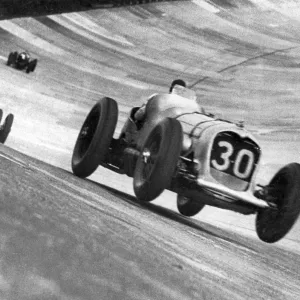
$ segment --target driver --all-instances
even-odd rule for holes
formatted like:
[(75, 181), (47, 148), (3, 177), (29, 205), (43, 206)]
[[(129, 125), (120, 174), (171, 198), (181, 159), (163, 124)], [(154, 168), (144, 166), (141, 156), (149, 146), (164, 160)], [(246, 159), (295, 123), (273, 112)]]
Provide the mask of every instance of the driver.
[(20, 61), (24, 61), (29, 59), (29, 54), (26, 52), (24, 51), (20, 53), (18, 59)]
[[(157, 94), (152, 94), (143, 104), (134, 115), (134, 119), (137, 121), (141, 121), (144, 120), (146, 113), (146, 106), (147, 102)], [(186, 84), (184, 80), (180, 79), (175, 79), (177, 80), (173, 80), (169, 89), (169, 93), (171, 94), (175, 85), (179, 85), (183, 87), (186, 87)]]

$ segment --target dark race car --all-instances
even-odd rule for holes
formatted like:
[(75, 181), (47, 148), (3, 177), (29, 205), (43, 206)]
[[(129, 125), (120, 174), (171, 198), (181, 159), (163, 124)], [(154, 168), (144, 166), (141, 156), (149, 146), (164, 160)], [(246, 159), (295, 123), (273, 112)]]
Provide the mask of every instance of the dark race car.
[(17, 69), (22, 70), (26, 70), (26, 73), (34, 72), (35, 69), (37, 65), (37, 59), (31, 59), (30, 54), (27, 52), (25, 51), (20, 53), (16, 52), (11, 52), (8, 57), (7, 64), (8, 66), (12, 66)]
[(104, 97), (94, 105), (83, 124), (73, 151), (72, 168), (75, 175), (83, 178), (92, 174), (99, 165), (119, 173), (133, 177), (133, 186), (136, 197), (141, 201), (152, 201), (166, 189), (177, 193), (177, 208), (182, 215), (193, 216), (200, 212), (205, 205), (209, 205), (238, 212), (245, 215), (256, 214), (256, 231), (260, 239), (268, 243), (273, 243), (284, 237), (296, 222), (300, 212), (300, 164), (290, 163), (278, 171), (266, 186), (256, 183), (256, 176), (260, 165), (261, 151), (259, 143), (244, 127), (242, 123), (235, 123), (219, 118), (200, 109), (191, 90), (179, 87), (171, 94), (157, 94), (148, 100), (146, 117), (143, 123), (139, 125), (134, 116), (139, 107), (133, 107), (118, 138), (113, 138), (118, 118), (118, 106), (116, 101), (108, 97)]

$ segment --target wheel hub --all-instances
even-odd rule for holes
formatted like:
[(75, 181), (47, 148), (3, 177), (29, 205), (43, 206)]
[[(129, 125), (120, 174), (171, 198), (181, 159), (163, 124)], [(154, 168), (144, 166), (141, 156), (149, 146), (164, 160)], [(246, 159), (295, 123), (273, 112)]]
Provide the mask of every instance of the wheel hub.
[(83, 138), (87, 136), (88, 134), (89, 128), (90, 127), (86, 126), (82, 129), (81, 133), (81, 137)]
[(258, 198), (261, 199), (265, 200), (268, 204), (270, 209), (274, 209), (274, 210), (278, 209), (277, 198), (277, 197), (273, 195), (276, 194), (276, 190), (277, 191), (274, 187), (268, 186), (262, 186), (261, 189), (255, 191), (254, 195)]
[(144, 163), (147, 164), (150, 162), (151, 153), (149, 149), (145, 149), (142, 154), (142, 158)]

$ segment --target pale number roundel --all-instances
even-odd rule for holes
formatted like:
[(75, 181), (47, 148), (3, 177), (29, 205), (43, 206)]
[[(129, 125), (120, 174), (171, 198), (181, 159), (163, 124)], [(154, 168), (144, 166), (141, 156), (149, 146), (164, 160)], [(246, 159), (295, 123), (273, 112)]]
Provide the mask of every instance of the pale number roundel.
[[(237, 154), (235, 160), (233, 163), (233, 174), (237, 177), (241, 178), (242, 179), (246, 179), (250, 174), (252, 170), (255, 158), (254, 153), (249, 150), (245, 149), (240, 149)], [(214, 168), (215, 168), (220, 171), (225, 171), (229, 169), (231, 164), (230, 156), (234, 153), (234, 148), (231, 143), (230, 143), (226, 141), (220, 141), (219, 140), (218, 145), (220, 148), (224, 148), (224, 150), (220, 155), (221, 162), (216, 161), (218, 160), (213, 159), (211, 162)], [(245, 157), (247, 157), (248, 158), (247, 163), (245, 169), (241, 173), (240, 168), (242, 162)]]
[(230, 156), (233, 154), (234, 150), (233, 146), (228, 142), (224, 141), (219, 141), (218, 144), (220, 147), (225, 148), (226, 148), (226, 151), (221, 154), (220, 157), (223, 161), (222, 165), (221, 163), (220, 165), (216, 160), (212, 160), (212, 164), (216, 169), (220, 171), (224, 171), (228, 169), (230, 165)]

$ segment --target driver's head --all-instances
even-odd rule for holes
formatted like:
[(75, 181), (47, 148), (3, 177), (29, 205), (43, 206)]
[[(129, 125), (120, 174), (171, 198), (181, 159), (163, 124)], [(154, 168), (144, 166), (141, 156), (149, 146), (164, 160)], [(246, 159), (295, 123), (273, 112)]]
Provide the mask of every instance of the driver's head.
[(169, 91), (171, 93), (175, 85), (179, 85), (185, 87), (186, 87), (186, 84), (184, 80), (180, 79), (175, 79), (177, 80), (174, 80), (171, 84)]
[(28, 57), (29, 57), (29, 53), (26, 51), (24, 51), (20, 53), (21, 56), (25, 58)]

